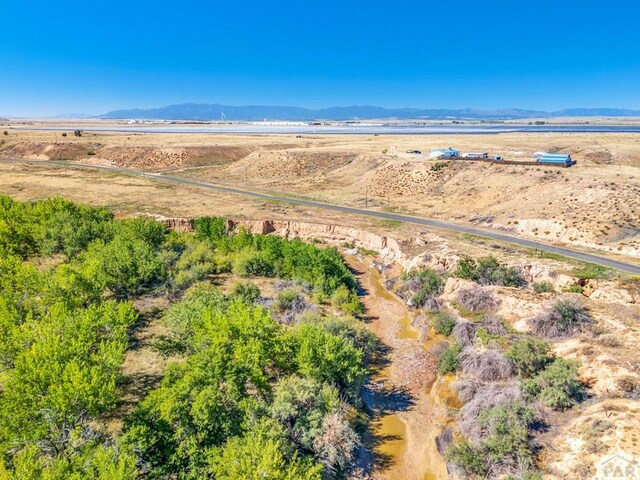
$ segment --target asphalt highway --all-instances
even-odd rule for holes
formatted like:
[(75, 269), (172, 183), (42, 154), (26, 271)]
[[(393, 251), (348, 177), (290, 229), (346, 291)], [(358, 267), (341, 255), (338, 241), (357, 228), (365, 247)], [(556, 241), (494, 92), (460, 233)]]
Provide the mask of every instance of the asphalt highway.
[(3, 162), (29, 164), (43, 164), (61, 167), (113, 171), (124, 174), (137, 176), (167, 182), (251, 197), (307, 207), (316, 208), (349, 214), (366, 216), (386, 220), (390, 220), (463, 233), (487, 238), (498, 241), (506, 242), (559, 255), (640, 276), (640, 265), (632, 263), (618, 261), (594, 254), (511, 235), (494, 231), (433, 219), (332, 204), (311, 200), (268, 194), (232, 187), (202, 182), (176, 177), (113, 166), (91, 165), (65, 161), (43, 160), (13, 159), (0, 159)]

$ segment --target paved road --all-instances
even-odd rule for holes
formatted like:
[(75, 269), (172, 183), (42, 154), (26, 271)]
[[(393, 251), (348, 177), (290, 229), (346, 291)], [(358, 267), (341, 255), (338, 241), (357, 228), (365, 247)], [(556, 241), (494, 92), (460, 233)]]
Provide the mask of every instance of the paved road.
[(17, 159), (0, 159), (4, 162), (31, 164), (44, 164), (65, 167), (114, 171), (124, 174), (156, 179), (162, 181), (257, 198), (308, 207), (317, 208), (350, 214), (359, 215), (420, 225), (435, 228), (475, 235), (561, 255), (574, 259), (595, 264), (633, 274), (640, 275), (640, 265), (613, 260), (597, 255), (570, 249), (493, 231), (432, 219), (331, 204), (316, 201), (273, 195), (175, 177), (168, 176), (112, 166), (88, 165), (72, 162)]

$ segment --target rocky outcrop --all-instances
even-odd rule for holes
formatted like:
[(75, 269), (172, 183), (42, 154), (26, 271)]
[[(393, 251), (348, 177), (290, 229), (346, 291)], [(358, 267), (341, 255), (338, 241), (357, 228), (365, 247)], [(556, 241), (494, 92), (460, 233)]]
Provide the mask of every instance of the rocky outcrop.
[(583, 289), (586, 296), (593, 300), (597, 300), (604, 303), (631, 304), (637, 302), (629, 291), (618, 287), (614, 282), (606, 281), (598, 281), (590, 280)]
[(556, 290), (561, 290), (575, 283), (575, 279), (568, 275), (557, 273), (554, 268), (548, 265), (540, 264), (524, 264), (521, 269), (521, 274), (524, 280), (531, 284), (544, 281), (550, 282)]

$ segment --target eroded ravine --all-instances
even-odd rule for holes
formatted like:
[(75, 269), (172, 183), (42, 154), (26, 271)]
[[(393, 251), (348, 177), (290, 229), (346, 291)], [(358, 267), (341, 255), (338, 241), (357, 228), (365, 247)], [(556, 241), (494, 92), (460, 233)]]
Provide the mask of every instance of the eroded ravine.
[(373, 467), (372, 476), (376, 479), (438, 480), (447, 478), (446, 466), (436, 447), (436, 439), (442, 428), (443, 416), (434, 392), (438, 389), (433, 388), (436, 377), (436, 359), (426, 351), (417, 331), (411, 325), (411, 314), (402, 301), (384, 288), (382, 274), (360, 259), (350, 256), (347, 261), (356, 272), (364, 294), (363, 298), (370, 320), (369, 326), (387, 348), (383, 367), (373, 370), (365, 397), (366, 404), (374, 413), (371, 431), (365, 442), (371, 453)]

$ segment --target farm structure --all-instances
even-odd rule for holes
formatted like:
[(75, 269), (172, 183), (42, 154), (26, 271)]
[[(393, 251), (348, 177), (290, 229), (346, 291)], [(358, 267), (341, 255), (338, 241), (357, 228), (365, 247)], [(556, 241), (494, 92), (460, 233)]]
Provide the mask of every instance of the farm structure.
[(478, 153), (472, 152), (470, 153), (466, 153), (462, 154), (463, 159), (464, 158), (473, 159), (485, 159), (489, 158), (489, 154), (485, 152), (486, 153)]
[(544, 153), (536, 158), (537, 162), (543, 164), (563, 164), (569, 166), (575, 163), (569, 154), (558, 154)]
[(487, 158), (473, 158), (463, 156), (454, 160), (459, 161), (467, 161), (486, 162), (501, 165), (535, 166), (545, 166), (566, 168), (576, 164), (573, 160), (566, 162), (557, 161), (551, 162), (543, 162), (539, 160), (526, 161), (514, 160), (506, 160), (500, 156), (491, 156)]
[(431, 149), (429, 156), (431, 158), (456, 158), (460, 157), (460, 151), (452, 147), (447, 148)]
[[(570, 167), (576, 163), (569, 154), (538, 152), (534, 152), (533, 159), (529, 161), (513, 160), (505, 160), (502, 156), (496, 155), (492, 155), (486, 152), (470, 152), (461, 154), (459, 150), (449, 146), (449, 148), (432, 149), (429, 154), (429, 158), (434, 159), (448, 159), (466, 161), (477, 161), (508, 165), (543, 165), (563, 167)], [(415, 151), (408, 151), (408, 153), (415, 153)]]

